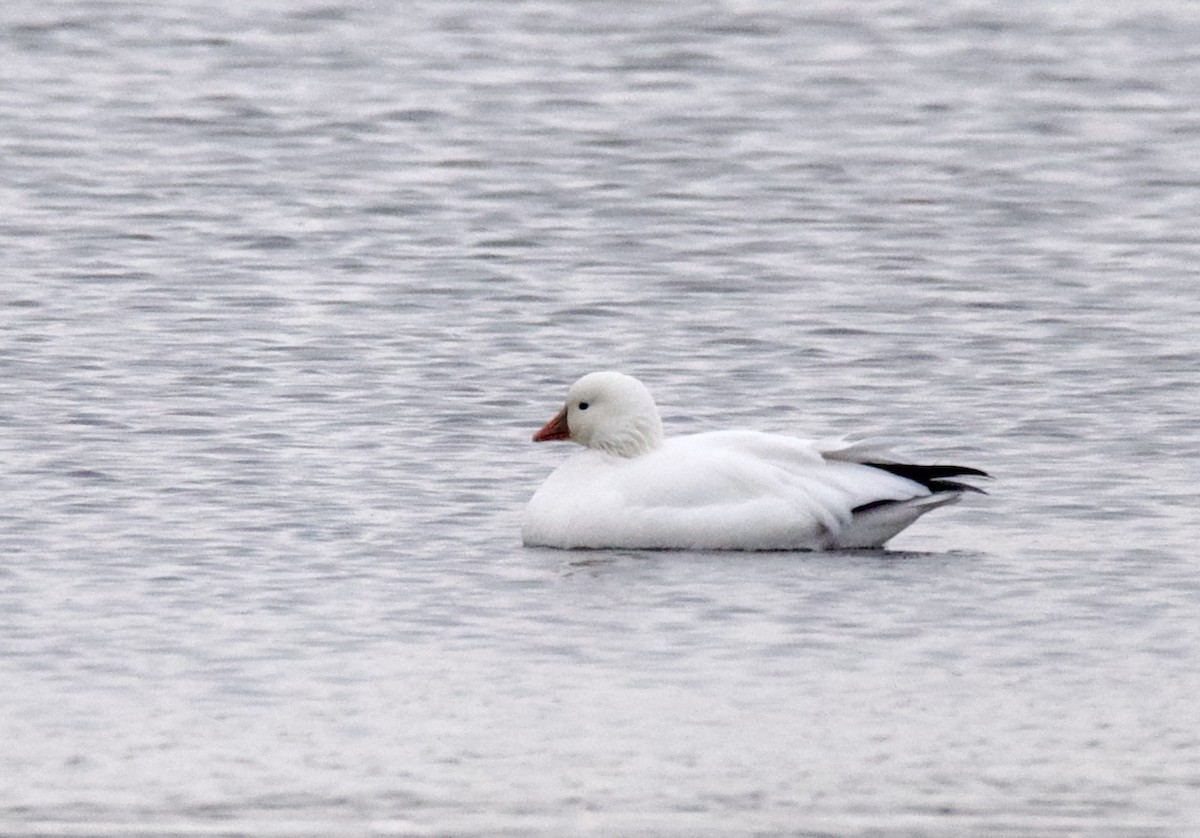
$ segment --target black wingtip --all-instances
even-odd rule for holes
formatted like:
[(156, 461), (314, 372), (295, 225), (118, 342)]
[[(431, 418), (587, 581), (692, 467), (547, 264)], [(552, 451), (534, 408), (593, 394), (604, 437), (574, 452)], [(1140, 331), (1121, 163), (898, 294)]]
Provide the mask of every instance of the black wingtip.
[(867, 462), (865, 465), (885, 471), (921, 484), (932, 492), (969, 491), (986, 494), (984, 490), (975, 486), (946, 478), (957, 477), (974, 477), (991, 478), (990, 474), (982, 470), (970, 467), (945, 464), (921, 465), (916, 464)]

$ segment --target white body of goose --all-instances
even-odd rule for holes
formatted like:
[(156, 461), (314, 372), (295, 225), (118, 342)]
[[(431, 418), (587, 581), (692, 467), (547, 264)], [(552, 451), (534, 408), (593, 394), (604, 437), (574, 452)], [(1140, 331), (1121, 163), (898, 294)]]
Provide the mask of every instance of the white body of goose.
[(637, 379), (615, 372), (595, 372), (572, 385), (563, 409), (532, 437), (536, 441), (567, 439), (585, 446), (555, 470), (529, 501), (522, 533), (524, 545), (569, 548), (773, 550), (812, 550), (879, 547), (928, 511), (958, 501), (965, 492), (982, 490), (949, 478), (964, 475), (987, 476), (977, 469), (945, 465), (918, 465), (899, 462), (873, 443), (841, 440), (814, 441), (747, 430), (709, 432), (664, 439), (659, 412), (648, 390)]

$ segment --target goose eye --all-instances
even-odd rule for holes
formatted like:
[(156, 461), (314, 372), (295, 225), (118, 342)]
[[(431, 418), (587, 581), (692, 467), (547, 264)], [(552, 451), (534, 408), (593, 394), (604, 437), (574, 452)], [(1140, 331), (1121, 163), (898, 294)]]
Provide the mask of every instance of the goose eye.
[(587, 410), (589, 406), (589, 402), (580, 402), (577, 407), (581, 410)]

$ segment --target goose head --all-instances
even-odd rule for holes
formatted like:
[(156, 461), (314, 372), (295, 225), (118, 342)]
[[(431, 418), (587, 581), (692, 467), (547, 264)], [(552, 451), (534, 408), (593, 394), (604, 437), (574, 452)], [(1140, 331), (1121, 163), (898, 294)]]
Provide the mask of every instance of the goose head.
[(663, 433), (658, 409), (648, 389), (636, 378), (616, 372), (607, 371), (592, 373), (578, 380), (570, 389), (564, 407), (532, 437), (534, 442), (567, 439), (590, 448), (625, 457), (633, 457), (656, 448), (662, 443)]

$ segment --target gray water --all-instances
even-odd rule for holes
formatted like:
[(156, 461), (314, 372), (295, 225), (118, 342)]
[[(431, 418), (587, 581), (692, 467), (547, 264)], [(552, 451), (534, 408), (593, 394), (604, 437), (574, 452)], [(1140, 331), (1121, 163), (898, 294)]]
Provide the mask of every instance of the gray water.
[[(584, 2), (8, 2), (0, 13), (0, 832), (10, 835), (711, 835), (1156, 836), (1200, 833), (1200, 604), (1197, 377), (1200, 360), (1200, 5), (1189, 2)], [(987, 468), (991, 494), (927, 516), (883, 552), (752, 555), (531, 550), (519, 546), (521, 506), (569, 448), (529, 443), (578, 375), (607, 367), (639, 374), (659, 397), (669, 433), (743, 426), (813, 437), (854, 431), (896, 438), (907, 454)]]

